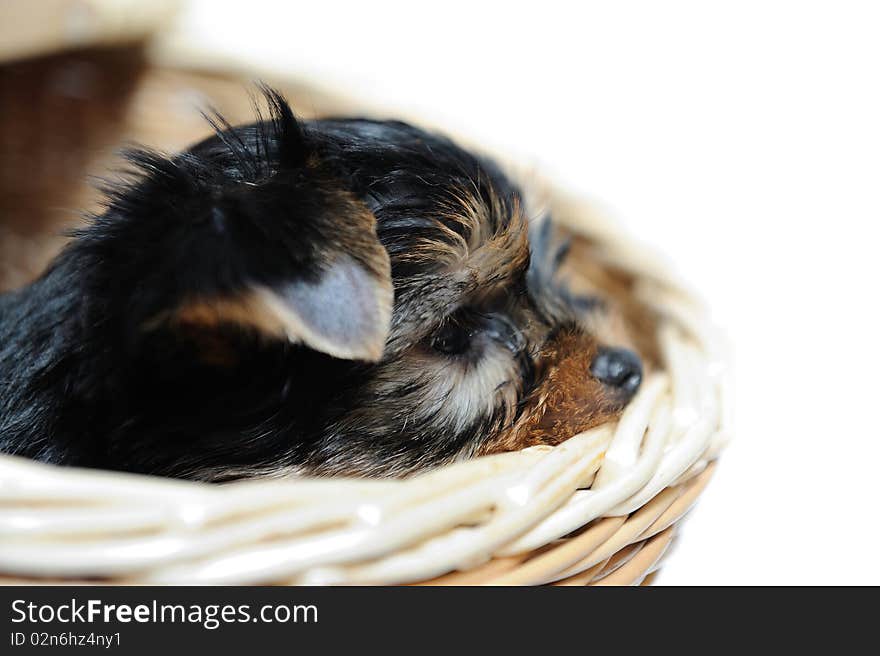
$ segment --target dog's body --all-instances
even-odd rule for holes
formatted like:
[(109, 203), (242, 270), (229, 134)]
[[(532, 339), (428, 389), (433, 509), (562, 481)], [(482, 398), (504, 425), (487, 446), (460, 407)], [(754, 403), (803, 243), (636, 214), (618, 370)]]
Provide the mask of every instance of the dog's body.
[(208, 480), (297, 472), (320, 474), (398, 475), (478, 454), (558, 441), (617, 415), (641, 383), (641, 366), (632, 352), (601, 346), (584, 324), (596, 303), (558, 289), (553, 274), (562, 256), (545, 228), (530, 237), (520, 192), (493, 163), (466, 152), (448, 140), (401, 123), (360, 120), (296, 121), (281, 96), (266, 90), (272, 117), (235, 130), (215, 119), (215, 136), (170, 159), (142, 150), (130, 156), (142, 174), (129, 185), (111, 192), (107, 210), (81, 230), (42, 277), (24, 289), (0, 296), (0, 450), (49, 462)]

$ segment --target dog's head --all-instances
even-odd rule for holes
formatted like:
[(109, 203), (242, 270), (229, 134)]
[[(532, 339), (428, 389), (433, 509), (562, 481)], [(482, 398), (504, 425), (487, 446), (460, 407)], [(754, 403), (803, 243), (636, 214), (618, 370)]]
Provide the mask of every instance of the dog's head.
[(235, 129), (214, 119), (217, 135), (170, 159), (142, 152), (133, 157), (144, 173), (136, 183), (115, 192), (109, 209), (79, 238), (105, 273), (92, 279), (93, 294), (107, 297), (100, 311), (123, 319), (127, 336), (120, 336), (137, 376), (109, 431), (110, 463), (123, 468), (212, 480), (293, 470), (321, 474), (396, 475), (478, 454), (558, 442), (616, 416), (637, 390), (643, 373), (634, 353), (599, 339), (591, 326), (604, 309), (601, 299), (574, 295), (559, 284), (555, 273), (565, 254), (546, 218), (531, 216), (519, 188), (492, 162), (462, 149), (446, 138), (401, 123), (364, 120), (297, 121), (278, 94), (266, 92), (272, 116)]

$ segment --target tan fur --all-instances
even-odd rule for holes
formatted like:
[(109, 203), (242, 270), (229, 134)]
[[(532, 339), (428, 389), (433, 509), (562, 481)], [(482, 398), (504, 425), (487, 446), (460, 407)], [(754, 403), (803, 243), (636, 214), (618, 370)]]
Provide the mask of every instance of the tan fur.
[(537, 358), (541, 383), (526, 399), (520, 418), (511, 428), (485, 443), (480, 450), (481, 454), (518, 450), (525, 447), (540, 444), (556, 445), (577, 434), (615, 418), (623, 406), (620, 400), (609, 394), (603, 385), (591, 377), (588, 372), (598, 344), (592, 338), (573, 330), (563, 332), (545, 344)]
[(265, 295), (256, 289), (247, 293), (228, 298), (204, 299), (195, 299), (184, 304), (171, 315), (164, 315), (155, 319), (147, 324), (146, 329), (153, 329), (164, 321), (209, 328), (214, 328), (224, 325), (235, 325), (251, 328), (268, 337), (284, 338), (287, 331), (284, 316), (277, 312), (272, 304), (266, 302)]
[(435, 227), (442, 239), (425, 239), (418, 241), (410, 252), (396, 256), (398, 261), (418, 264), (443, 265), (449, 273), (458, 273), (470, 291), (490, 292), (493, 287), (510, 282), (512, 276), (521, 271), (529, 256), (527, 223), (520, 206), (515, 206), (509, 214), (509, 224), (491, 232), (491, 226), (496, 223), (498, 217), (508, 214), (500, 206), (500, 201), (493, 195), (488, 204), (467, 190), (460, 190), (444, 209), (443, 220), (453, 225), (458, 224), (459, 230), (455, 230), (437, 221)]

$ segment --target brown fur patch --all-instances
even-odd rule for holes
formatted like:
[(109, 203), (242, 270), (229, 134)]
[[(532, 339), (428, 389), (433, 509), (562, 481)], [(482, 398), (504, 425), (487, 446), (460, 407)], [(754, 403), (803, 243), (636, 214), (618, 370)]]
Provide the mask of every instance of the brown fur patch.
[(488, 202), (471, 189), (453, 191), (434, 227), (435, 233), (432, 237), (414, 240), (411, 251), (395, 255), (396, 262), (433, 266), (439, 265), (449, 273), (460, 273), (473, 291), (488, 291), (487, 286), (493, 288), (506, 283), (524, 270), (528, 262), (529, 250), (527, 223), (519, 202), (508, 208), (490, 188)]
[(599, 346), (593, 338), (576, 330), (564, 330), (544, 345), (537, 360), (541, 382), (526, 399), (524, 409), (518, 421), (508, 430), (483, 445), (479, 454), (485, 454), (516, 450), (535, 445), (556, 445), (581, 432), (615, 419), (623, 408), (625, 400), (616, 396), (588, 373)]
[(513, 206), (507, 209), (492, 189), (488, 204), (472, 194), (455, 196), (460, 206), (454, 208), (456, 220), (464, 224), (467, 238), (459, 254), (458, 265), (467, 269), (475, 278), (474, 283), (480, 291), (491, 293), (492, 288), (509, 283), (524, 271), (529, 259), (529, 248), (527, 223), (520, 204), (516, 200)]
[(164, 321), (190, 326), (214, 328), (224, 325), (236, 325), (253, 329), (268, 337), (283, 338), (286, 332), (284, 318), (278, 314), (270, 304), (266, 303), (261, 294), (256, 291), (251, 291), (226, 299), (195, 299), (184, 304), (171, 314), (160, 317), (146, 325), (149, 330)]

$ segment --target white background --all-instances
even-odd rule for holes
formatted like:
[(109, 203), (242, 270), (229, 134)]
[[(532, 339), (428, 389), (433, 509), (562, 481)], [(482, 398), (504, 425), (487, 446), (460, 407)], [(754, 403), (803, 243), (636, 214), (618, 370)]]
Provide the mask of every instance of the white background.
[(706, 296), (737, 347), (737, 435), (659, 580), (667, 584), (769, 584), (880, 583), (877, 563), (880, 439), (878, 412), (877, 225), (880, 209), (880, 4), (848, 2), (503, 2), (291, 2), (194, 0), (187, 8), (178, 27), (191, 46), (209, 48), (400, 109), (511, 152), (579, 188), (608, 207), (632, 231), (664, 253)]

